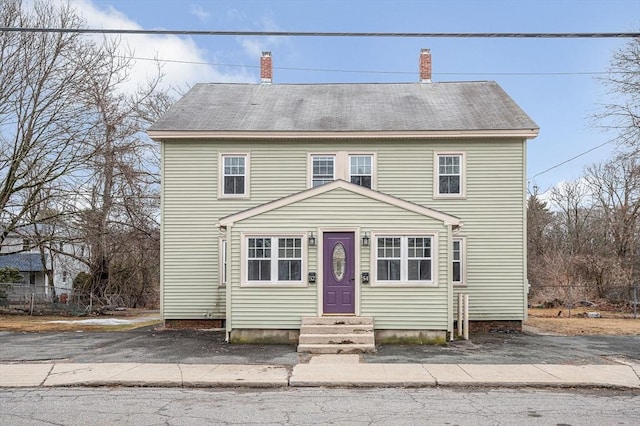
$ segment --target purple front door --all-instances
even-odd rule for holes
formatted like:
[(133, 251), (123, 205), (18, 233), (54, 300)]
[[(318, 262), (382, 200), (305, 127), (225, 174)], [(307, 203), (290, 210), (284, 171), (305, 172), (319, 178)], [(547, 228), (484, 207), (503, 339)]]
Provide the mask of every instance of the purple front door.
[(323, 240), (323, 313), (355, 314), (355, 270), (354, 247), (354, 233), (346, 232), (336, 232), (334, 233), (324, 233)]

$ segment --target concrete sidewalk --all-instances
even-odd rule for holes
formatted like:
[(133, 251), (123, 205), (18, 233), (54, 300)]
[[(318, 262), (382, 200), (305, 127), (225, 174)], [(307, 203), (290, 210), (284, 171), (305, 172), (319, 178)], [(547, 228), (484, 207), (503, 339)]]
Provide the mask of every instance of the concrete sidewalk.
[(533, 386), (540, 387), (602, 387), (640, 389), (640, 364), (598, 365), (517, 364), (488, 365), (484, 364), (399, 364), (361, 363), (359, 355), (321, 355), (311, 357), (309, 364), (297, 364), (293, 368), (272, 365), (196, 364), (106, 363), (58, 363), (0, 364), (0, 387), (104, 386), (153, 387), (252, 387), (256, 388), (277, 387), (413, 387), (458, 386), (515, 387)]

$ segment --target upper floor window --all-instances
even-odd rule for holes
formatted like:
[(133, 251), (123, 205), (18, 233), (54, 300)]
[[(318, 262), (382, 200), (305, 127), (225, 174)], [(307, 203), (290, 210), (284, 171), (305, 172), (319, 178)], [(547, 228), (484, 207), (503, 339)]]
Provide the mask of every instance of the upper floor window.
[(324, 156), (312, 156), (312, 188), (335, 180), (335, 156), (330, 156), (326, 155)]
[(33, 248), (35, 247), (35, 243), (33, 240), (26, 238), (23, 239), (22, 250), (25, 251), (29, 251)]
[(246, 282), (252, 282), (277, 283), (279, 282), (288, 283), (302, 283), (302, 237), (298, 236), (281, 237), (248, 237), (246, 240), (247, 254), (246, 259)]
[(225, 154), (221, 156), (221, 180), (222, 182), (220, 194), (223, 197), (244, 196), (248, 195), (248, 157), (246, 154), (230, 155)]
[(437, 154), (436, 157), (437, 180), (435, 183), (437, 191), (437, 195), (456, 196), (464, 196), (464, 178), (463, 174), (464, 162), (464, 158), (463, 154)]
[(375, 241), (376, 283), (433, 283), (433, 236), (377, 236)]
[(372, 155), (351, 155), (349, 158), (349, 166), (350, 182), (367, 188), (372, 188)]
[(375, 181), (376, 177), (375, 172), (375, 153), (349, 153), (346, 151), (338, 151), (338, 152), (326, 154), (324, 153), (310, 154), (308, 166), (309, 187), (316, 187), (333, 181), (337, 179), (343, 180), (368, 188), (373, 189), (376, 185)]

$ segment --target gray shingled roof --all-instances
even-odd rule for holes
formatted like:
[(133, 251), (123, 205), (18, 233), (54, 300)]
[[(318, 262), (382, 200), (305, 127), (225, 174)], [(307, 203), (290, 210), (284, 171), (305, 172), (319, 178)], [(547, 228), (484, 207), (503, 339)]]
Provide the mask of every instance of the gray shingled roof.
[(43, 264), (39, 253), (19, 253), (17, 254), (0, 255), (0, 268), (8, 267), (17, 269), (22, 272), (39, 271), (45, 271), (46, 269)]
[(151, 127), (149, 131), (253, 131), (260, 132), (277, 131), (332, 132), (488, 130), (529, 130), (539, 128), (504, 91), (496, 82), (452, 82), (448, 83), (309, 84), (197, 84)]

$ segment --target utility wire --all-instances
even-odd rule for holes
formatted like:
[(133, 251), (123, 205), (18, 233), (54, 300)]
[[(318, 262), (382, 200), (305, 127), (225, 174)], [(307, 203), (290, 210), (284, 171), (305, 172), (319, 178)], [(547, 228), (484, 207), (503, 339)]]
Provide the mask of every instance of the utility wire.
[[(578, 75), (598, 75), (615, 74), (615, 72), (595, 71), (589, 71), (579, 72), (574, 72), (436, 72), (432, 75), (460, 75), (489, 76), (546, 76), (565, 75), (569, 76)], [(323, 72), (346, 73), (388, 74), (415, 75), (415, 71), (400, 71), (366, 70), (333, 69), (315, 68), (292, 67), (273, 67), (274, 70), (301, 71)], [(119, 56), (120, 58), (147, 61), (196, 65), (203, 65), (221, 67), (254, 68), (260, 68), (259, 65), (230, 64), (199, 61), (192, 61), (154, 58), (130, 56)]]
[(591, 148), (588, 150), (578, 154), (551, 167), (547, 169), (532, 176), (529, 180), (533, 180), (536, 177), (546, 173), (554, 169), (574, 160), (589, 153), (598, 149), (606, 145), (615, 141), (616, 140), (610, 140), (606, 142)]
[(253, 31), (179, 30), (116, 29), (78, 28), (66, 28), (6, 27), (0, 27), (0, 31), (15, 32), (60, 33), (122, 34), (173, 35), (216, 36), (257, 36), (280, 37), (372, 37), (395, 38), (633, 38), (640, 37), (640, 32), (591, 32), (565, 33), (561, 32), (553, 33), (515, 32), (496, 33), (492, 32), (454, 32), (450, 33), (408, 32), (316, 32), (294, 31)]

